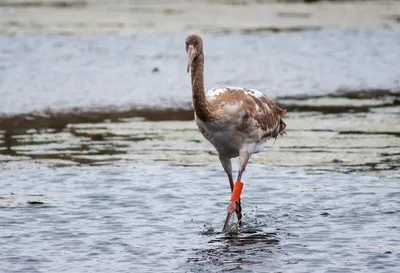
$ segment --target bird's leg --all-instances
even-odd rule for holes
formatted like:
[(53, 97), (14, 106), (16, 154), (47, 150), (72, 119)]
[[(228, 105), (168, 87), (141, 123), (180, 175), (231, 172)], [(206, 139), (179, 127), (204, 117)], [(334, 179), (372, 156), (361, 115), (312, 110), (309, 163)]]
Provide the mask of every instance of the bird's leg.
[(223, 230), (224, 232), (228, 231), (228, 227), (229, 221), (233, 212), (235, 212), (238, 218), (238, 224), (241, 225), (242, 223), (241, 202), (240, 195), (243, 184), (241, 181), (242, 175), (245, 170), (246, 167), (250, 157), (250, 155), (247, 151), (247, 149), (243, 149), (245, 150), (240, 151), (239, 156), (240, 165), (238, 175), (235, 186), (233, 188), (233, 180), (230, 179), (232, 192), (233, 192), (230, 203), (229, 202), (228, 208), (228, 212)]
[(231, 159), (227, 157), (221, 156), (219, 156), (220, 161), (228, 177), (230, 184), (231, 192), (233, 191), (234, 185), (232, 173), (232, 168)]
[[(219, 158), (222, 165), (224, 169), (227, 174), (229, 180), (231, 191), (232, 193), (234, 189), (234, 185), (232, 173), (232, 168), (231, 159), (220, 155)], [(228, 211), (224, 226), (223, 231), (224, 232), (228, 231), (228, 225), (233, 211), (235, 211), (236, 207), (229, 207), (228, 205)], [(236, 205), (235, 201), (234, 204)]]
[(241, 151), (239, 155), (239, 160), (240, 164), (238, 174), (237, 181), (241, 181), (242, 175), (245, 170), (246, 167), (250, 158), (250, 154), (249, 154), (246, 149), (245, 151)]
[[(250, 154), (246, 151), (248, 150), (243, 150), (245, 151), (240, 151), (239, 158), (240, 165), (239, 168), (238, 174), (237, 181), (241, 182), (242, 175), (248, 163), (250, 156)], [(241, 204), (241, 200), (240, 197), (238, 202), (236, 202), (237, 206), (235, 207), (235, 211), (237, 215), (239, 224), (240, 226), (242, 223), (242, 215), (241, 210), (242, 212)]]

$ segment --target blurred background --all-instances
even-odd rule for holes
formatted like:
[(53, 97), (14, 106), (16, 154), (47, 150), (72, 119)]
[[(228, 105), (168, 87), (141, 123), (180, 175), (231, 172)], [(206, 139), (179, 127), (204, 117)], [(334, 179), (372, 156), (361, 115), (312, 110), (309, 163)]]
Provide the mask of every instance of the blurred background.
[[(400, 124), (400, 1), (394, 0), (324, 0), (136, 0), (0, 0), (0, 216), (1, 272), (149, 272), (160, 271), (185, 272), (391, 272), (400, 266), (400, 241), (394, 235), (399, 232)], [(219, 233), (229, 195), (229, 186), (215, 150), (200, 134), (193, 119), (190, 78), (186, 72), (187, 56), (183, 42), (189, 33), (199, 33), (204, 41), (206, 90), (216, 86), (241, 86), (260, 90), (286, 109), (287, 135), (268, 144), (264, 152), (254, 156), (246, 171), (243, 197), (246, 225), (236, 238)]]
[(342, 89), (356, 90), (372, 88), (398, 90), (400, 85), (399, 81), (398, 46), (399, 1), (244, 1), (106, 1), (4, 0), (0, 2), (1, 63), (0, 70), (1, 113), (25, 113), (47, 109), (65, 109), (73, 107), (146, 106), (190, 108), (191, 98), (189, 81), (182, 68), (185, 64), (185, 53), (182, 49), (182, 41), (187, 34), (194, 32), (204, 35), (207, 56), (206, 73), (206, 84), (208, 88), (220, 85), (252, 86), (274, 97), (290, 95), (330, 93)]

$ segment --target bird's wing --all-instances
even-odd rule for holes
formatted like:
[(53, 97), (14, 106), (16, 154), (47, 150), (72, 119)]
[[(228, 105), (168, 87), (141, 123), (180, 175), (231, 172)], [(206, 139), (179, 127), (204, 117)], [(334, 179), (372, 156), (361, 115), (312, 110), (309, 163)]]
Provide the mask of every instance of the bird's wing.
[(283, 135), (286, 125), (281, 118), (286, 114), (286, 110), (282, 109), (275, 105), (271, 99), (259, 91), (251, 89), (227, 87), (223, 87), (221, 88), (213, 88), (207, 92), (207, 98), (210, 103), (210, 110), (222, 121), (235, 126), (237, 131), (248, 133), (252, 132), (256, 130), (260, 131), (259, 138), (275, 138), (279, 135)]

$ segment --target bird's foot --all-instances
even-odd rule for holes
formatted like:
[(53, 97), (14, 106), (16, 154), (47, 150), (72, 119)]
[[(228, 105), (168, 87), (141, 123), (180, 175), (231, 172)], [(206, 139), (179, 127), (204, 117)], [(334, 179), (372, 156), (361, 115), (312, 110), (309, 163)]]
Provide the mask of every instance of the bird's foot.
[(237, 203), (237, 201), (230, 201), (230, 202), (227, 209), (228, 211), (224, 226), (223, 231), (224, 232), (229, 232), (230, 228), (229, 229), (229, 224), (232, 214), (235, 212), (237, 216), (238, 220), (238, 226), (241, 226), (242, 224), (242, 217), (241, 210), (240, 199)]
[(242, 224), (241, 203), (240, 195), (243, 187), (243, 183), (239, 181), (237, 181), (233, 189), (232, 193), (231, 200), (228, 206), (228, 212), (223, 230), (223, 232), (227, 232), (228, 230), (229, 222), (233, 212), (236, 212), (236, 214), (238, 218), (238, 225), (241, 226)]

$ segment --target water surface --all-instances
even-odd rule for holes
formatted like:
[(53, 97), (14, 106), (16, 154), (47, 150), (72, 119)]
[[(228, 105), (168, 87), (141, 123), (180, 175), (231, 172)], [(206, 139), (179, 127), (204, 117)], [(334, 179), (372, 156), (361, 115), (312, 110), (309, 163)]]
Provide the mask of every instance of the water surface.
[(220, 234), (229, 197), (229, 183), (219, 165), (211, 164), (201, 167), (179, 167), (161, 163), (147, 164), (122, 164), (112, 167), (73, 167), (53, 169), (44, 168), (40, 169), (2, 170), (0, 209), (2, 220), (0, 224), (2, 252), (0, 259), (0, 272), (152, 272), (156, 271), (183, 272), (219, 272), (227, 270), (234, 272), (394, 272), (400, 267), (399, 215), (400, 197), (398, 181), (385, 174), (376, 175), (362, 174), (344, 174), (328, 172), (310, 172), (297, 168), (277, 168), (267, 164), (250, 164), (245, 177), (245, 186), (242, 197), (245, 225), (238, 235)]
[[(191, 99), (189, 76), (186, 72), (187, 55), (184, 50), (184, 39), (186, 35), (182, 33), (169, 35), (134, 35), (130, 36), (102, 35), (77, 37), (73, 36), (47, 35), (0, 36), (0, 113), (23, 113), (47, 108), (62, 109), (75, 107), (124, 106), (190, 107)], [(206, 88), (224, 85), (248, 87), (258, 89), (274, 98), (287, 95), (309, 94), (328, 94), (340, 89), (361, 90), (378, 88), (383, 89), (400, 90), (400, 28), (368, 28), (364, 29), (338, 29), (269, 35), (243, 35), (237, 34), (203, 35), (206, 64), (205, 78)]]
[[(396, 272), (400, 270), (400, 193), (398, 181), (400, 177), (400, 106), (399, 102), (400, 78), (400, 29), (335, 29), (276, 35), (246, 35), (230, 34), (204, 35), (206, 62), (206, 86), (237, 85), (256, 88), (279, 100), (280, 105), (288, 108), (286, 136), (268, 144), (264, 152), (254, 156), (245, 173), (242, 199), (245, 224), (236, 235), (221, 233), (230, 194), (228, 182), (214, 149), (199, 133), (192, 118), (190, 84), (184, 49), (184, 34), (119, 36), (109, 35), (74, 37), (56, 35), (0, 36), (0, 112), (9, 116), (0, 116), (0, 272), (338, 272)], [(81, 107), (88, 111), (74, 111)], [(352, 92), (339, 92), (340, 88)]]

